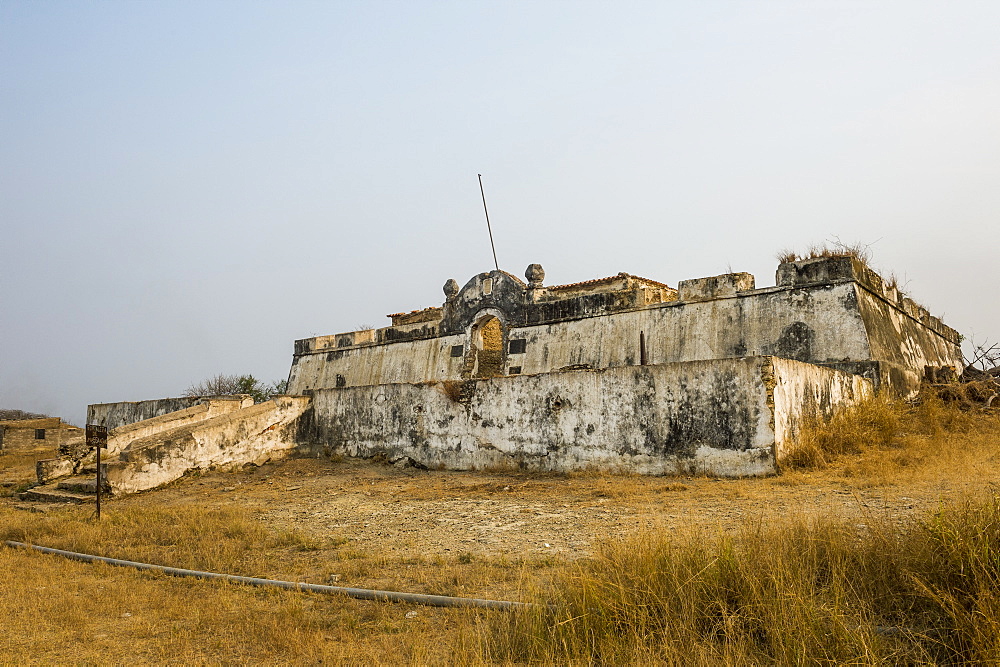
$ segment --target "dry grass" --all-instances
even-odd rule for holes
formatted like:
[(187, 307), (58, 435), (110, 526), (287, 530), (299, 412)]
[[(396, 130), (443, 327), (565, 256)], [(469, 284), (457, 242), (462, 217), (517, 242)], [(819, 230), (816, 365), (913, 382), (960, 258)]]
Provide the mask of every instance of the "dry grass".
[(421, 610), (415, 619), (406, 619), (407, 608), (317, 596), (155, 576), (124, 569), (90, 565), (7, 549), (0, 552), (0, 609), (6, 621), (0, 635), (0, 650), (5, 664), (203, 664), (208, 663), (275, 664), (332, 663), (347, 664), (384, 664), (440, 662), (446, 655), (453, 624), (463, 614), (444, 610)]
[(838, 467), (844, 477), (863, 480), (858, 487), (907, 483), (945, 467), (956, 472), (995, 464), (998, 459), (998, 433), (1000, 429), (1000, 411), (984, 411), (977, 406), (957, 401), (944, 402), (934, 393), (922, 395), (916, 406), (882, 397), (877, 397), (838, 413), (829, 421), (804, 426), (794, 446), (781, 462), (787, 471), (818, 470)]
[(806, 424), (800, 431), (795, 443), (781, 461), (782, 466), (794, 469), (813, 469), (825, 467), (843, 455), (857, 455), (869, 447), (884, 448), (891, 445), (899, 432), (904, 419), (905, 406), (886, 397), (875, 397), (837, 412), (830, 419)]
[(798, 254), (794, 251), (786, 248), (781, 250), (777, 253), (776, 258), (779, 263), (785, 263), (798, 261), (800, 259)]
[(597, 558), (580, 564), (577, 570), (535, 594), (538, 601), (549, 603), (514, 616), (512, 624), (497, 622), (483, 631), (483, 658), (506, 664), (828, 664), (937, 663), (996, 664), (1000, 659), (1000, 498), (993, 496), (944, 509), (900, 532), (890, 524), (871, 521), (865, 529), (828, 519), (777, 526), (746, 525), (734, 538), (695, 532), (676, 539), (648, 533), (608, 543)]
[[(371, 603), (342, 598), (172, 578), (102, 565), (89, 565), (40, 554), (0, 547), (0, 616), (17, 621), (0, 631), (0, 649), (5, 661), (50, 663), (158, 662), (298, 664), (321, 661), (348, 664), (445, 663), (480, 617), (478, 612)], [(100, 523), (91, 519), (92, 508), (74, 507), (37, 514), (0, 507), (0, 538), (144, 562), (277, 579), (330, 583), (334, 574), (337, 584), (462, 596), (482, 596), (519, 589), (522, 578), (548, 572), (549, 564), (484, 558), (470, 554), (408, 558), (390, 557), (368, 546), (334, 538), (318, 540), (295, 531), (274, 531), (238, 507), (208, 510), (191, 505), (167, 509), (111, 506)]]
[[(946, 507), (901, 531), (872, 517), (864, 528), (828, 519), (771, 526), (749, 523), (731, 538), (700, 531), (669, 537), (655, 531), (609, 541), (595, 558), (521, 579), (520, 586), (543, 606), (524, 614), (485, 613), (369, 603), (324, 596), (177, 579), (6, 549), (0, 551), (0, 612), (7, 620), (0, 641), (5, 661), (22, 664), (135, 662), (139, 663), (392, 664), (782, 664), (809, 662), (856, 663), (992, 663), (1000, 657), (1000, 498), (990, 497)], [(292, 533), (273, 533), (238, 512), (152, 512), (145, 519), (128, 511), (99, 524), (85, 520), (82, 509), (50, 515), (7, 514), (3, 537), (38, 540), (69, 548), (151, 558), (174, 553), (173, 564), (285, 577), (309, 567), (308, 560), (339, 546), (322, 545)], [(481, 564), (481, 558), (465, 553), (435, 567), (452, 575)], [(345, 559), (369, 557), (356, 548)], [(385, 562), (383, 567), (406, 567), (403, 562)]]
[(849, 243), (843, 243), (836, 239), (827, 243), (810, 245), (802, 255), (790, 249), (783, 249), (776, 255), (776, 259), (781, 263), (820, 258), (839, 257), (853, 257), (858, 259), (868, 266), (871, 259), (870, 246), (861, 242)]

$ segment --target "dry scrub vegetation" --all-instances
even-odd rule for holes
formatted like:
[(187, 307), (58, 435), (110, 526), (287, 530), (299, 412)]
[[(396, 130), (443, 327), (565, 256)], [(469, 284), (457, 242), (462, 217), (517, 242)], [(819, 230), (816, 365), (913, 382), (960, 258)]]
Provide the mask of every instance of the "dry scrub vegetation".
[(816, 662), (837, 664), (926, 663), (997, 664), (1000, 660), (1000, 498), (993, 496), (943, 509), (899, 533), (892, 525), (875, 523), (862, 529), (831, 519), (776, 526), (748, 525), (732, 538), (695, 533), (672, 541), (648, 534), (608, 544), (598, 558), (580, 564), (579, 569), (536, 598), (555, 602), (494, 625), (483, 646), (485, 656), (500, 663), (607, 664), (799, 664)]
[[(470, 553), (404, 555), (376, 543), (359, 543), (331, 530), (321, 534), (264, 522), (262, 513), (236, 502), (223, 506), (179, 501), (176, 488), (145, 495), (145, 503), (111, 502), (101, 523), (90, 520), (91, 507), (71, 507), (36, 514), (0, 500), (0, 538), (159, 564), (327, 584), (330, 573), (341, 573), (344, 585), (538, 602), (533, 610), (514, 613), (425, 608), (171, 578), (0, 547), (0, 661), (21, 664), (96, 663), (435, 664), (550, 664), (993, 663), (1000, 662), (1000, 504), (996, 486), (979, 481), (963, 499), (944, 502), (934, 511), (890, 519), (868, 508), (862, 518), (801, 513), (784, 520), (748, 516), (723, 531), (703, 527), (671, 532), (641, 528), (606, 540), (587, 558)], [(805, 430), (782, 478), (720, 483), (720, 496), (756, 496), (826, 480), (850, 489), (911, 487), (945, 469), (971, 480), (994, 479), (1000, 454), (997, 413), (969, 410), (931, 398), (912, 406), (879, 399)], [(587, 475), (566, 481), (608, 498), (684, 494), (694, 481)]]
[(800, 254), (790, 249), (785, 249), (778, 252), (775, 259), (782, 263), (821, 258), (842, 257), (855, 257), (867, 265), (871, 259), (871, 252), (870, 245), (859, 242), (849, 243), (841, 242), (838, 238), (825, 243), (810, 245), (804, 253)]
[(815, 470), (837, 465), (844, 476), (864, 479), (865, 485), (883, 485), (903, 482), (917, 475), (931, 474), (943, 467), (958, 469), (986, 462), (997, 463), (995, 450), (1000, 421), (995, 411), (987, 412), (972, 403), (944, 402), (933, 392), (909, 403), (878, 396), (836, 413), (830, 420), (806, 425), (801, 431), (795, 445), (781, 462), (784, 469)]

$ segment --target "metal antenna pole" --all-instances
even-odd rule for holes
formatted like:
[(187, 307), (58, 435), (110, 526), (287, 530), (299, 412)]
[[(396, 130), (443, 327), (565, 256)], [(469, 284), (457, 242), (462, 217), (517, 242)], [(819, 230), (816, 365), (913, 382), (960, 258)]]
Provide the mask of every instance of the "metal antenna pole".
[(491, 245), (496, 269), (499, 270), (492, 233), (485, 197), (482, 181), (482, 175), (478, 174), (480, 186), (484, 207)]

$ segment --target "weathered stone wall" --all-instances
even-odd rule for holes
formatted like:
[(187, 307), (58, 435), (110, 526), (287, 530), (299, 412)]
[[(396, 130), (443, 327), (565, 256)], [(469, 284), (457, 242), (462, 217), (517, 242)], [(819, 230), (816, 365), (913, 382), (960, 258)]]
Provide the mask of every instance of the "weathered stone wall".
[(918, 377), (923, 376), (924, 367), (950, 367), (959, 372), (964, 364), (960, 348), (961, 336), (872, 270), (857, 257), (828, 257), (782, 263), (775, 274), (778, 287), (809, 289), (819, 285), (850, 281), (857, 285), (857, 309), (864, 322), (872, 359), (889, 365), (880, 371), (884, 377), (911, 373)]
[(648, 474), (705, 472), (730, 476), (770, 474), (775, 471), (776, 427), (783, 438), (794, 432), (799, 401), (807, 394), (831, 408), (859, 397), (868, 381), (832, 370), (786, 360), (776, 364), (769, 356), (565, 372), (443, 383), (398, 384), (315, 390), (312, 409), (301, 421), (299, 437), (309, 451), (368, 457), (383, 453), (392, 460), (407, 457), (429, 467), (468, 469), (504, 466), (533, 470), (563, 471), (588, 468), (619, 469)]
[[(652, 364), (772, 354), (802, 360), (869, 359), (869, 352), (864, 325), (858, 311), (852, 282), (805, 291), (773, 288), (709, 300), (670, 302), (642, 309), (539, 325), (509, 328), (506, 345), (515, 340), (524, 340), (523, 352), (506, 353), (506, 368), (519, 367), (522, 374), (544, 373), (569, 367), (609, 368), (641, 364), (640, 335), (646, 348), (647, 363)], [(390, 344), (323, 349), (295, 356), (290, 376), (290, 393), (337, 387), (337, 375), (341, 376), (342, 387), (461, 378), (469, 336), (455, 335)], [(461, 347), (460, 356), (450, 356), (454, 347)]]
[(279, 396), (270, 401), (236, 410), (213, 418), (134, 440), (119, 455), (119, 461), (106, 464), (105, 477), (114, 494), (132, 493), (156, 487), (174, 480), (191, 470), (238, 466), (248, 463), (262, 463), (267, 460), (280, 457), (295, 449), (294, 422), (307, 408), (310, 399), (304, 397)]
[[(544, 373), (569, 367), (610, 368), (641, 364), (641, 344), (646, 347), (646, 363), (655, 364), (761, 355), (775, 355), (805, 361), (867, 360), (871, 357), (864, 323), (857, 308), (856, 289), (852, 282), (801, 290), (772, 288), (708, 300), (671, 302), (643, 309), (527, 327), (509, 328), (505, 369), (519, 368), (521, 374)], [(312, 389), (337, 387), (336, 375), (341, 375), (343, 386), (453, 379), (461, 379), (465, 356), (450, 357), (453, 346), (467, 349), (467, 336), (450, 336), (393, 344), (332, 349), (326, 353), (296, 356), (290, 377), (290, 394)], [(523, 340), (523, 352), (510, 353), (510, 341)]]
[[(467, 378), (476, 323), (489, 314), (499, 317), (504, 324), (503, 374), (533, 374), (573, 368), (602, 368), (763, 355), (772, 355), (857, 372), (906, 394), (916, 390), (925, 366), (962, 366), (958, 334), (909, 300), (855, 258), (836, 256), (779, 265), (776, 287), (755, 289), (752, 275), (739, 273), (681, 282), (677, 300), (638, 307), (632, 300), (632, 292), (602, 292), (551, 302), (531, 302), (533, 289), (524, 290), (522, 302), (512, 303), (523, 285), (504, 272), (481, 274), (446, 301), (441, 329), (453, 330), (465, 322), (465, 331), (441, 337), (428, 328), (417, 338), (387, 345), (382, 337), (366, 336), (360, 344), (339, 335), (298, 341), (289, 378), (291, 394), (336, 387)], [(485, 280), (494, 281), (490, 295), (482, 295)]]
[[(859, 288), (859, 310), (865, 323), (873, 358), (885, 361), (907, 369), (921, 369), (925, 366), (950, 366), (960, 372), (964, 366), (959, 345), (927, 325), (938, 321), (928, 319), (923, 308), (915, 309), (912, 313), (901, 310), (881, 296), (863, 288)], [(925, 322), (919, 320), (923, 315)]]
[(166, 398), (132, 402), (120, 402), (88, 405), (87, 416), (87, 423), (108, 427), (109, 431), (130, 424), (158, 417), (212, 401), (236, 401), (240, 406), (252, 405), (252, 399), (246, 395), (237, 396), (211, 396)]
[[(109, 430), (105, 455), (109, 457), (117, 454), (133, 442), (202, 422), (253, 405), (253, 400), (249, 396), (204, 397), (197, 405), (140, 421), (123, 425)], [(36, 462), (36, 471), (39, 482), (45, 483), (54, 479), (79, 472), (83, 467), (96, 459), (96, 449), (87, 446), (84, 429), (75, 429), (74, 438), (64, 438), (59, 457)], [(166, 399), (163, 405), (173, 405), (173, 399)], [(126, 403), (126, 408), (137, 403)], [(149, 404), (157, 401), (144, 401)]]
[[(78, 438), (81, 433), (81, 429), (61, 422), (61, 418), (54, 417), (26, 420), (12, 420), (0, 421), (0, 451), (9, 451), (59, 447), (68, 440)], [(38, 435), (44, 436), (39, 439)]]
[(802, 361), (820, 361), (870, 358), (863, 321), (856, 310), (853, 283), (844, 283), (810, 290), (767, 289), (697, 301), (677, 301), (653, 308), (512, 330), (510, 338), (526, 338), (525, 353), (516, 361), (524, 373), (538, 373), (570, 366), (585, 365), (600, 368), (640, 364), (641, 344), (645, 344), (647, 364), (765, 355), (775, 355)]
[(373, 345), (338, 348), (332, 345), (312, 353), (299, 355), (294, 358), (289, 378), (289, 394), (301, 394), (312, 389), (405, 382), (417, 382), (433, 379), (460, 378), (465, 361), (463, 353), (452, 357), (452, 347), (464, 345), (465, 336), (445, 336), (436, 338), (400, 342), (388, 345)]
[(107, 453), (116, 454), (135, 441), (178, 428), (195, 424), (248, 407), (253, 404), (251, 398), (241, 397), (210, 398), (195, 406), (115, 428), (109, 432)]

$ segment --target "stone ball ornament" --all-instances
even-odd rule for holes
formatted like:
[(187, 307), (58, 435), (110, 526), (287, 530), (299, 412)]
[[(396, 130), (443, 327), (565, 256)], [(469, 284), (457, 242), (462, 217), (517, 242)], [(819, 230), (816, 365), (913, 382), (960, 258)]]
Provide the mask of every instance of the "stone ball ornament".
[(533, 263), (528, 266), (524, 274), (529, 283), (529, 287), (541, 287), (545, 276), (545, 272), (541, 264)]
[(443, 287), (443, 291), (446, 297), (446, 299), (451, 300), (458, 294), (460, 287), (455, 279), (448, 279)]

